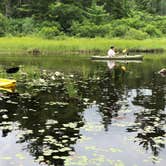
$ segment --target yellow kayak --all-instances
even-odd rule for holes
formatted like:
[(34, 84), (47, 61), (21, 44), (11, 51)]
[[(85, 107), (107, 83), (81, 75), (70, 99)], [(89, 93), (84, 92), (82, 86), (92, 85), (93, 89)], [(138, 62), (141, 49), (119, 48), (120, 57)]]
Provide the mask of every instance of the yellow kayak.
[(16, 80), (8, 79), (1, 79), (0, 77), (0, 88), (11, 88), (11, 89), (15, 88), (16, 84)]
[(4, 91), (12, 93), (15, 91), (15, 87), (11, 88), (1, 88), (0, 86), (0, 91)]

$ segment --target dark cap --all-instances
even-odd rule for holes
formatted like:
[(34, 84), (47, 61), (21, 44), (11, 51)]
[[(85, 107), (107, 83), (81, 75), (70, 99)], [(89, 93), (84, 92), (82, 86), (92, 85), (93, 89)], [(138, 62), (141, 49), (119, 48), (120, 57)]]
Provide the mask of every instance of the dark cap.
[(116, 47), (112, 46), (109, 48), (113, 49)]

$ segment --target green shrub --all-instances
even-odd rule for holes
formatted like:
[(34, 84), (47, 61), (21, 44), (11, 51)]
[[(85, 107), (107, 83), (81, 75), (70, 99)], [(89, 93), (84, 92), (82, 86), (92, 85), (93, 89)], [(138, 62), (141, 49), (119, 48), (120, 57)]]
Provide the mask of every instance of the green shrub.
[(65, 4), (57, 2), (58, 3), (54, 2), (56, 3), (53, 3), (49, 6), (50, 10), (50, 16), (49, 14), (50, 19), (52, 19), (54, 21), (59, 22), (59, 23), (61, 26), (64, 32), (69, 32), (72, 25), (72, 22), (75, 21), (82, 22), (83, 20), (83, 14), (82, 10), (78, 7), (74, 5), (69, 4)]
[(22, 20), (22, 33), (26, 35), (27, 34), (32, 34), (35, 30), (34, 22), (33, 18), (26, 18)]
[(57, 27), (53, 26), (54, 27), (44, 27), (39, 31), (39, 35), (43, 37), (44, 38), (48, 39), (52, 39), (57, 36), (60, 35), (61, 35), (61, 33)]
[(113, 27), (112, 33), (113, 37), (124, 37), (127, 31), (128, 31), (128, 27), (124, 25), (120, 25), (118, 26), (114, 28)]
[(22, 26), (23, 22), (22, 19), (8, 19), (7, 33), (8, 33), (14, 36), (20, 36), (21, 35), (23, 30)]
[(143, 31), (147, 33), (152, 37), (161, 37), (162, 35), (161, 31), (154, 26), (149, 24), (149, 25), (146, 26), (143, 30)]
[(88, 37), (92, 38), (97, 37), (104, 37), (109, 34), (109, 29), (107, 25), (99, 25), (99, 26), (92, 23), (85, 23), (82, 25), (76, 22), (74, 22), (71, 28), (71, 30), (72, 34), (77, 36), (84, 37)]
[(7, 30), (6, 30), (8, 34), (10, 34), (14, 36), (23, 36), (28, 35), (34, 33), (36, 28), (35, 27), (35, 23), (33, 19), (33, 18), (16, 19), (10, 19), (12, 18), (8, 19), (7, 20)]
[(129, 31), (126, 32), (125, 37), (127, 39), (133, 39), (142, 40), (147, 38), (150, 36), (145, 32), (140, 31), (142, 30), (133, 29), (135, 28), (130, 28)]
[(137, 29), (143, 28), (146, 24), (144, 21), (140, 21), (140, 18), (138, 16), (134, 16), (136, 17), (129, 18), (125, 20), (127, 25), (130, 27)]
[(166, 16), (161, 16), (163, 17), (157, 18), (159, 19), (154, 22), (154, 26), (164, 34), (166, 34)]
[(59, 23), (55, 21), (42, 21), (44, 22), (40, 22), (38, 25), (38, 26), (40, 29), (44, 27), (54, 27), (54, 26), (58, 28), (60, 31), (61, 29), (61, 27)]
[(6, 19), (0, 12), (0, 37), (1, 37), (5, 36), (6, 30)]

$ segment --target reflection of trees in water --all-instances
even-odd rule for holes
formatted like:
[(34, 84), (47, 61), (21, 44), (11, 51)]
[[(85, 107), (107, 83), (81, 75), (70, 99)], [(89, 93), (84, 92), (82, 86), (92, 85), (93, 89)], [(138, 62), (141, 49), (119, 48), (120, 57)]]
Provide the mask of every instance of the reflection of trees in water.
[[(76, 74), (71, 82), (74, 85), (68, 89), (72, 90), (76, 90), (77, 96), (71, 97), (65, 86), (65, 80), (61, 80), (55, 85), (36, 87), (31, 88), (33, 89), (23, 89), (24, 92), (32, 92), (29, 94), (26, 93), (18, 95), (14, 94), (3, 98), (0, 102), (0, 108), (8, 110), (6, 113), (9, 117), (5, 121), (20, 122), (19, 130), (26, 131), (31, 131), (28, 133), (25, 132), (18, 142), (19, 143), (27, 142), (28, 146), (27, 148), (30, 153), (37, 158), (43, 155), (43, 148), (54, 150), (53, 151), (51, 156), (45, 156), (45, 160), (52, 164), (56, 163), (62, 166), (64, 161), (63, 157), (68, 156), (73, 149), (72, 147), (80, 136), (79, 129), (83, 124), (83, 118), (80, 113), (84, 108), (82, 98), (88, 98), (91, 102), (95, 101), (99, 106), (105, 130), (108, 130), (108, 126), (112, 123), (112, 118), (118, 116), (118, 111), (122, 105), (117, 102), (122, 100), (125, 92), (124, 84), (125, 78), (116, 70), (110, 71), (101, 69), (94, 73), (89, 73), (88, 77), (84, 77)], [(161, 136), (163, 139), (165, 132), (162, 128), (166, 118), (163, 112), (165, 106), (164, 95), (164, 82), (158, 82), (158, 80), (155, 76), (154, 79), (148, 88), (152, 90), (152, 96), (146, 96), (137, 90), (137, 95), (132, 104), (144, 106), (147, 110), (135, 114), (136, 118), (135, 125), (128, 128), (129, 133), (138, 131), (137, 139), (138, 137), (141, 145), (148, 150), (150, 146), (156, 156), (164, 146), (161, 142), (158, 147), (156, 144), (154, 138)], [(67, 125), (70, 121), (77, 124), (76, 128), (64, 127), (63, 123)], [(50, 136), (59, 144), (51, 143), (45, 141), (46, 136)], [(2, 131), (4, 138), (11, 130), (6, 129)], [(56, 120), (58, 123), (47, 125), (48, 120)], [(149, 132), (145, 132), (145, 129), (150, 126), (153, 130)], [(67, 150), (63, 151), (64, 147), (72, 148)], [(4, 119), (0, 117), (0, 121), (4, 123)], [(23, 117), (27, 117), (29, 119), (24, 119)], [(54, 155), (57, 159), (53, 158)]]
[(134, 99), (133, 104), (136, 105), (143, 106), (145, 109), (143, 111), (136, 113), (135, 114), (136, 117), (134, 126), (130, 126), (127, 130), (130, 132), (138, 132), (137, 137), (139, 141), (140, 145), (142, 145), (147, 151), (150, 147), (153, 152), (154, 156), (158, 156), (161, 149), (165, 148), (165, 144), (163, 140), (165, 139), (165, 135), (166, 131), (165, 132), (164, 126), (166, 122), (166, 115), (164, 111), (165, 107), (165, 101), (164, 97), (165, 93), (165, 80), (158, 77), (158, 76), (154, 75), (153, 78), (152, 82), (148, 87), (151, 91), (152, 89), (152, 94), (148, 95), (144, 95), (141, 91), (137, 90), (137, 94), (135, 98)]
[(125, 74), (118, 71), (119, 69), (111, 71), (109, 70), (105, 71), (101, 69), (100, 72), (99, 72), (94, 75), (93, 74), (89, 77), (85, 79), (81, 78), (78, 79), (77, 87), (79, 96), (85, 97), (89, 99), (90, 101), (91, 102), (96, 101), (97, 104), (99, 104), (100, 112), (103, 120), (103, 124), (104, 124), (106, 130), (108, 130), (108, 125), (111, 124), (112, 120), (113, 117), (117, 117), (118, 115), (118, 110), (120, 109), (121, 105), (116, 102), (123, 98), (122, 97), (122, 96), (124, 92), (123, 83), (123, 79), (121, 76), (121, 74)]
[[(4, 129), (3, 130), (3, 134), (4, 138), (12, 129), (5, 129), (5, 125), (7, 125), (2, 122), (19, 122), (19, 130), (24, 132), (17, 142), (18, 143), (27, 143), (27, 149), (37, 160), (39, 156), (44, 156), (43, 148), (47, 151), (51, 150), (51, 154), (44, 157), (45, 162), (52, 164), (63, 165), (64, 161), (63, 157), (68, 156), (70, 152), (74, 150), (72, 146), (76, 143), (77, 139), (80, 137), (79, 130), (80, 127), (83, 126), (82, 118), (80, 112), (84, 109), (79, 99), (70, 98), (67, 94), (65, 87), (61, 84), (56, 86), (50, 87), (36, 87), (36, 89), (30, 89), (32, 90), (31, 94), (10, 94), (1, 98), (4, 100), (0, 100), (0, 108), (9, 111), (5, 112), (1, 112), (1, 115), (5, 114), (9, 117), (5, 119), (0, 118), (1, 125)], [(73, 127), (67, 126), (65, 128), (64, 124), (69, 124), (69, 123), (77, 125)]]
[[(97, 73), (96, 76), (93, 74), (85, 78), (79, 75), (76, 79), (75, 76), (71, 82), (75, 85), (73, 88), (77, 90), (78, 97), (70, 97), (64, 83), (66, 81), (60, 79), (56, 85), (50, 86), (33, 87), (27, 89), (23, 86), (20, 91), (25, 93), (18, 95), (14, 94), (6, 98), (4, 97), (2, 101), (0, 101), (1, 106), (0, 107), (7, 110), (6, 114), (8, 115), (8, 121), (17, 122), (19, 123), (19, 130), (26, 132), (20, 138), (17, 143), (28, 143), (27, 148), (30, 153), (37, 159), (39, 156), (43, 156), (43, 148), (49, 149), (53, 150), (52, 155), (50, 156), (45, 156), (45, 160), (49, 161), (51, 163), (55, 163), (63, 165), (64, 160), (63, 158), (55, 159), (51, 156), (61, 157), (68, 156), (71, 150), (73, 150), (72, 147), (80, 136), (79, 132), (79, 128), (83, 125), (82, 118), (80, 113), (83, 109), (82, 103), (81, 99), (85, 97), (100, 104), (100, 109), (102, 113), (103, 123), (106, 129), (111, 122), (112, 117), (118, 116), (117, 111), (121, 107), (115, 103), (121, 98), (122, 91), (118, 88), (121, 84), (117, 82), (115, 83), (114, 77), (110, 71), (105, 72), (101, 71), (101, 73)], [(64, 124), (69, 124), (67, 123), (72, 122), (77, 124), (77, 128), (64, 127), (63, 123)], [(45, 141), (46, 136), (53, 138), (58, 144), (50, 143)], [(46, 125), (47, 121), (51, 119), (56, 120), (58, 123)], [(3, 136), (7, 136), (7, 132), (11, 132), (3, 129)], [(72, 149), (70, 150), (63, 151), (64, 147), (69, 147)], [(68, 103), (67, 105), (59, 104), (61, 103)], [(28, 94), (24, 92), (30, 92)], [(2, 122), (5, 121), (1, 119)], [(23, 117), (28, 118), (24, 119)]]

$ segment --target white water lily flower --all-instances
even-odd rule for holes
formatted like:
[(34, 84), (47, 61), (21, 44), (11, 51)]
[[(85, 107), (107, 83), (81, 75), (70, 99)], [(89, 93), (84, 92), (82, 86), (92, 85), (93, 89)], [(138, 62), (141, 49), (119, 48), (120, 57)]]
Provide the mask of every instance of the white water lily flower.
[(45, 80), (40, 78), (39, 81), (41, 83), (45, 83)]
[(94, 101), (93, 100), (93, 104), (96, 104), (98, 102)]
[(46, 125), (51, 125), (58, 124), (58, 121), (50, 119), (51, 120), (47, 120)]
[(3, 120), (4, 119), (8, 119), (8, 116), (5, 114), (6, 115), (2, 115)]
[(88, 102), (90, 100), (87, 98), (82, 99), (86, 102)]
[(3, 112), (8, 112), (8, 110), (6, 109), (0, 109), (0, 113)]
[(23, 117), (21, 118), (23, 119), (27, 119), (29, 118), (25, 116)]
[(51, 79), (54, 80), (55, 80), (55, 76), (51, 76)]
[(44, 133), (45, 130), (44, 129), (42, 130), (38, 130), (39, 133)]
[(63, 124), (64, 127), (75, 128), (77, 127), (77, 123), (73, 123), (71, 122), (67, 124)]
[(70, 75), (71, 78), (75, 77), (73, 76), (75, 75)]
[(61, 73), (57, 71), (58, 72), (55, 72), (56, 77), (57, 76), (60, 76), (61, 74)]

